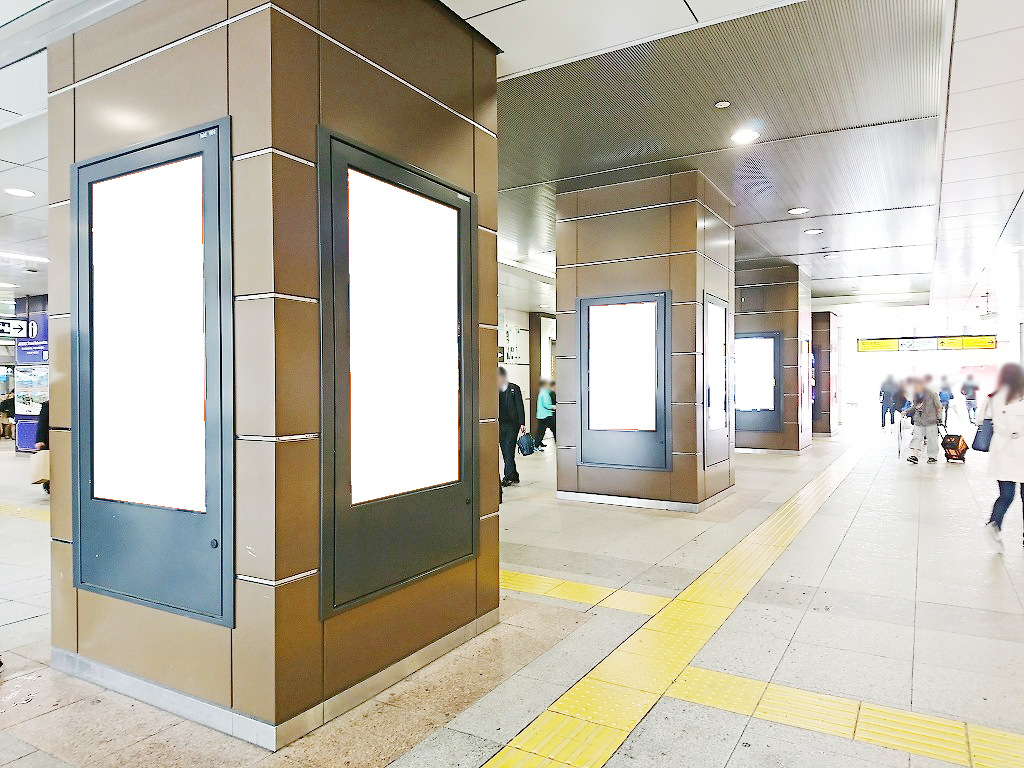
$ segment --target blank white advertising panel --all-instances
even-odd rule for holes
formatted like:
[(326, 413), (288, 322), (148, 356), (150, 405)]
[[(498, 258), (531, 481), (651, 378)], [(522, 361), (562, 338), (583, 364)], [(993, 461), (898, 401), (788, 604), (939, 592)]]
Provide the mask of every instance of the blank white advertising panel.
[(735, 345), (736, 410), (744, 411), (767, 410), (772, 411), (776, 408), (775, 351), (776, 339), (769, 337), (736, 338)]
[(658, 362), (658, 330), (657, 303), (653, 302), (590, 305), (588, 319), (588, 426), (589, 430), (653, 431), (657, 430)]
[(197, 512), (206, 512), (206, 382), (202, 157), (195, 156), (92, 184), (92, 316), (93, 494), (94, 498)]
[[(356, 170), (348, 169), (349, 249), (349, 342), (351, 409), (351, 491), (353, 504), (451, 483), (460, 480), (459, 247), (458, 210)], [(412, 458), (408, 447), (421, 446)]]

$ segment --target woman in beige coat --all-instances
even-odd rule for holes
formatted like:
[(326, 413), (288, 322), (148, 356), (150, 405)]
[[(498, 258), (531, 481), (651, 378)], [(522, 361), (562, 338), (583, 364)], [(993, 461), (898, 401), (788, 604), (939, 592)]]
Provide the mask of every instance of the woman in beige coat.
[(1017, 363), (1007, 363), (1000, 371), (997, 388), (987, 399), (982, 409), (981, 419), (990, 418), (993, 423), (993, 433), (989, 454), (988, 475), (998, 482), (999, 496), (995, 502), (987, 527), (1002, 552), (1001, 529), (1005, 515), (1014, 499), (1017, 485), (1021, 484), (1022, 498), (1024, 502), (1024, 369)]

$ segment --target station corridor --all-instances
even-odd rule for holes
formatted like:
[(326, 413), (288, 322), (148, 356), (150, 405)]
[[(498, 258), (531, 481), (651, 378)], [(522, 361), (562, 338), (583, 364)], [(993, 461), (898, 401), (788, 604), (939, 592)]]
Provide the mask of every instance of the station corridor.
[[(274, 754), (49, 668), (49, 543), (44, 503), (4, 503), (0, 517), (0, 765), (21, 768), (72, 766), (328, 766), (424, 768), (496, 766), (723, 767), (819, 765), (841, 767), (958, 765), (999, 768), (1024, 765), (1024, 553), (1018, 509), (1005, 526), (1006, 554), (997, 554), (983, 527), (994, 491), (976, 454), (963, 465), (911, 466), (897, 456), (892, 434), (819, 440), (801, 454), (739, 453), (736, 492), (700, 514), (688, 515), (555, 500), (550, 476), (554, 450), (523, 460), (523, 483), (507, 491), (502, 507), (500, 624), (372, 699)], [(3, 483), (13, 489), (23, 458), (3, 453)]]

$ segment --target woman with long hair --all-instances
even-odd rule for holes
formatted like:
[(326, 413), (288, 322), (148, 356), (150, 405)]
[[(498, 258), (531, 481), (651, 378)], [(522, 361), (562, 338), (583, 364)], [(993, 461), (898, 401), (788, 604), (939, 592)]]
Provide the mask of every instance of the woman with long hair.
[(1014, 499), (1017, 485), (1021, 485), (1022, 502), (1024, 502), (1024, 367), (1015, 363), (1007, 363), (1000, 370), (997, 387), (987, 398), (982, 410), (981, 419), (992, 419), (993, 433), (989, 454), (989, 476), (998, 481), (999, 495), (994, 504), (987, 528), (1002, 552), (1003, 545), (1001, 531), (1004, 517)]

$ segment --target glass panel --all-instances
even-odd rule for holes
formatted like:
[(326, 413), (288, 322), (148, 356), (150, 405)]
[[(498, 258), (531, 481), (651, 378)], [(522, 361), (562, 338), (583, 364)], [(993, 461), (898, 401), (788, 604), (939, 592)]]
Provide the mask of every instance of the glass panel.
[(736, 360), (736, 409), (742, 411), (775, 411), (775, 339), (771, 337), (748, 337), (735, 340)]
[(92, 318), (93, 492), (95, 498), (198, 512), (206, 512), (204, 271), (202, 158), (197, 156), (92, 184)]
[[(351, 488), (353, 504), (459, 481), (460, 475), (460, 409), (458, 243), (458, 210), (350, 168), (349, 173), (349, 330), (351, 389)], [(408, 447), (426, 442), (429, 447), (410, 456)]]
[(706, 305), (708, 321), (706, 333), (706, 374), (708, 378), (706, 385), (708, 401), (706, 405), (707, 409), (707, 427), (709, 431), (725, 429), (727, 425), (726, 365), (727, 361), (727, 329), (726, 308), (709, 300)]
[(632, 303), (589, 306), (588, 319), (588, 374), (589, 430), (656, 431), (656, 417), (658, 373), (657, 337), (657, 304), (653, 302)]

